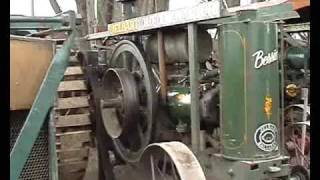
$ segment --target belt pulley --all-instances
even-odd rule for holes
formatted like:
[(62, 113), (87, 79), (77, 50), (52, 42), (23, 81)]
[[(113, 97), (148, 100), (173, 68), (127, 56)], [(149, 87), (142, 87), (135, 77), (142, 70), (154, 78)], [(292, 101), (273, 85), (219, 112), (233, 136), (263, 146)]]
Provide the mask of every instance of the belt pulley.
[(115, 149), (122, 159), (129, 162), (137, 162), (139, 159), (145, 147), (150, 143), (155, 105), (155, 89), (150, 74), (150, 67), (143, 53), (143, 51), (132, 42), (125, 40), (119, 42), (113, 52), (109, 66), (112, 67), (106, 71), (103, 78), (103, 87), (104, 93), (101, 102), (101, 111), (103, 123), (108, 134), (112, 139)]

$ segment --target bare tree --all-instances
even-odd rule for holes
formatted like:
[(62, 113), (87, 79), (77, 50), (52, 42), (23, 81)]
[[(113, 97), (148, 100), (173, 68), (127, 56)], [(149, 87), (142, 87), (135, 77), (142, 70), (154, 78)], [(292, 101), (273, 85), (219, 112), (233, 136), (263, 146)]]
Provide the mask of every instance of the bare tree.
[(59, 5), (56, 0), (49, 0), (50, 3), (53, 9), (56, 14), (63, 12), (62, 11)]
[(105, 30), (106, 30), (107, 26), (107, 24), (112, 23), (113, 5), (114, 4), (113, 0), (97, 0), (97, 12), (98, 26), (101, 27)]
[(76, 2), (77, 8), (77, 12), (80, 13), (81, 17), (82, 17), (81, 24), (81, 36), (83, 36), (87, 34), (88, 34), (88, 28), (87, 17), (86, 0), (75, 0)]
[[(77, 8), (77, 12), (80, 13), (80, 14), (82, 18), (81, 27), (81, 35), (86, 35), (88, 32), (87, 17), (86, 4), (86, 0), (75, 0), (76, 2)], [(61, 13), (62, 11), (57, 1), (58, 0), (49, 0), (51, 6), (56, 14)]]

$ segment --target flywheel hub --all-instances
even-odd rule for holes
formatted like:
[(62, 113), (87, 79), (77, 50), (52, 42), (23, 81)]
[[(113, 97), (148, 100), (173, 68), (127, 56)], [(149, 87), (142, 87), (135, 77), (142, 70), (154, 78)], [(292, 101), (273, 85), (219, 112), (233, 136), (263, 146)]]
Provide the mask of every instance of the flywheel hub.
[(101, 106), (103, 122), (108, 134), (113, 138), (119, 138), (122, 132), (126, 132), (130, 131), (130, 127), (134, 126), (139, 116), (138, 112), (139, 108), (139, 97), (135, 80), (134, 76), (127, 70), (122, 68), (111, 68), (106, 72), (104, 80), (105, 88), (104, 98), (101, 101)]

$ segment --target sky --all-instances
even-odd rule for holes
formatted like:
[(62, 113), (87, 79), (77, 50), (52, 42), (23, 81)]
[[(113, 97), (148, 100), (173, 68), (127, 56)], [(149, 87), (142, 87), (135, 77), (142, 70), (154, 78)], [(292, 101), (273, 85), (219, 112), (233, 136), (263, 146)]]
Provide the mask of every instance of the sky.
[[(22, 15), (31, 16), (31, 0), (10, 0), (10, 14), (18, 14)], [(49, 0), (34, 0), (35, 7), (34, 8), (34, 15), (37, 16), (54, 16), (55, 14), (49, 2)], [(76, 5), (75, 0), (57, 0), (58, 3), (61, 7), (62, 11), (72, 10), (76, 11)]]

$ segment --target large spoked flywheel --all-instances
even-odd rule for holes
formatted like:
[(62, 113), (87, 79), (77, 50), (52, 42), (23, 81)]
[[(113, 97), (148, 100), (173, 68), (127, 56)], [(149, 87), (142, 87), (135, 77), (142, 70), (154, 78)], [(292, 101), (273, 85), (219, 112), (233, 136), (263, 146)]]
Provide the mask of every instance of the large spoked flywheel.
[(139, 159), (144, 149), (149, 143), (151, 138), (152, 126), (155, 104), (154, 86), (149, 72), (150, 67), (141, 49), (132, 42), (124, 40), (119, 42), (113, 52), (111, 60), (109, 63), (110, 68), (105, 72), (103, 79), (103, 84), (104, 94), (101, 100), (101, 110), (103, 123), (108, 135), (112, 138), (114, 146), (118, 154), (127, 162), (137, 162)]

